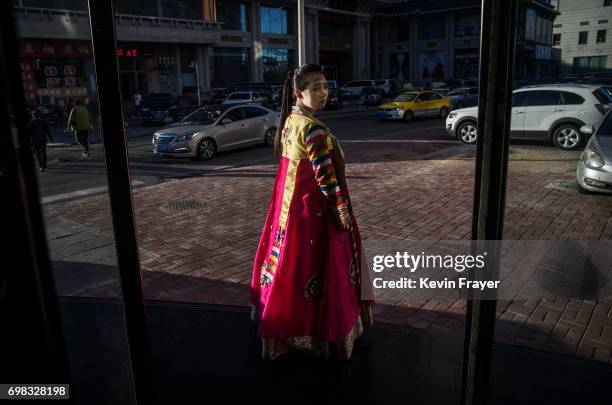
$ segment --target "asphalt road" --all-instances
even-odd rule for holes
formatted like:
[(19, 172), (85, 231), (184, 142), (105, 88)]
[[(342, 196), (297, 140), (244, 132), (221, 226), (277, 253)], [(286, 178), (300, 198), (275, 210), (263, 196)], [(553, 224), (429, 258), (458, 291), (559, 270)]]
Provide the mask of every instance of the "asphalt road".
[[(271, 148), (263, 146), (221, 153), (209, 161), (199, 162), (186, 159), (162, 158), (153, 155), (151, 149), (151, 135), (157, 128), (132, 127), (128, 129), (128, 152), (132, 175), (132, 186), (139, 187), (155, 184), (170, 179), (198, 176), (207, 172), (258, 163), (272, 163), (275, 159)], [(38, 176), (43, 203), (62, 201), (106, 192), (106, 168), (103, 148), (98, 135), (94, 132), (90, 138), (94, 141), (89, 158), (81, 159), (81, 148), (77, 145), (48, 148), (48, 170)], [(374, 111), (362, 111), (322, 119), (340, 140), (361, 140), (399, 136), (403, 139), (430, 141), (448, 141), (449, 138), (444, 129), (444, 122), (440, 119), (421, 119), (410, 123), (396, 122), (380, 122), (375, 118)], [(70, 141), (71, 137), (67, 134), (56, 133), (56, 140)]]

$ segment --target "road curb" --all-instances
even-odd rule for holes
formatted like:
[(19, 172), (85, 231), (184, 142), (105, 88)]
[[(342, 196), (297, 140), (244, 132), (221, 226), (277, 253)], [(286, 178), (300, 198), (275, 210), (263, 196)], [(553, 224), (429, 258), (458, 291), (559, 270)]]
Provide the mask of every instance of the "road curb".
[(75, 143), (59, 143), (53, 142), (55, 143), (49, 143), (48, 142), (47, 147), (54, 148), (63, 148), (73, 146), (77, 144)]

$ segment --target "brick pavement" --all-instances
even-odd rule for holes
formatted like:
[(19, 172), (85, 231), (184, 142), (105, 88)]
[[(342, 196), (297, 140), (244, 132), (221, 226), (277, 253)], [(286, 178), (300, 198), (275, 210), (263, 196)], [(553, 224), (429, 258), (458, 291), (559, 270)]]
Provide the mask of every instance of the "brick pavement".
[[(134, 202), (141, 253), (146, 298), (237, 305), (247, 305), (252, 261), (264, 219), (275, 175), (274, 164), (262, 164), (216, 171), (200, 177), (176, 180), (134, 190)], [(344, 142), (343, 147), (348, 158), (348, 181), (357, 218), (365, 240), (465, 240), (470, 238), (474, 179), (474, 149), (451, 141), (423, 142), (398, 135), (382, 139)], [(573, 185), (578, 152), (563, 152), (547, 146), (512, 145), (510, 158), (504, 238), (531, 240), (612, 239), (612, 198), (598, 195), (581, 195)], [(612, 302), (573, 299), (502, 301), (498, 302), (497, 340), (508, 343), (612, 363)], [(375, 312), (377, 320), (453, 334), (463, 334), (466, 302), (439, 296), (425, 300), (385, 296), (378, 300)], [(64, 220), (109, 238), (112, 233), (107, 196), (96, 196), (78, 200), (48, 205), (44, 212), (52, 229), (52, 221)], [(117, 279), (110, 277), (105, 285), (84, 286), (73, 294), (85, 296), (118, 296)], [(170, 201), (195, 201), (204, 204), (196, 209), (173, 213), (164, 212), (159, 208)], [(52, 257), (56, 259), (63, 249), (60, 239), (52, 242)], [(62, 260), (70, 260), (70, 255), (63, 255)]]

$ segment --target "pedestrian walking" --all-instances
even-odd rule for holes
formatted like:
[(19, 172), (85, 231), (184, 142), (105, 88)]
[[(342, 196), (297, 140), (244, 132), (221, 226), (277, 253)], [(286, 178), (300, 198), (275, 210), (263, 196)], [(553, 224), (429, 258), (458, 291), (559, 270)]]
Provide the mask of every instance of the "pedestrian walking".
[(139, 110), (142, 101), (142, 97), (139, 91), (138, 90), (134, 93), (133, 98), (134, 105), (138, 111), (138, 108)]
[[(252, 319), (259, 321), (258, 336), (263, 340), (263, 358), (272, 359), (285, 352), (296, 350), (323, 357), (328, 357), (333, 350), (340, 359), (351, 359), (355, 339), (363, 333), (364, 326), (372, 324), (371, 305), (375, 302), (369, 296), (362, 300), (361, 287), (361, 274), (366, 275), (366, 268), (360, 236), (351, 205), (345, 178), (344, 155), (337, 140), (326, 126), (313, 115), (326, 106), (328, 91), (325, 77), (320, 66), (307, 63), (288, 73), (283, 92), (281, 118), (275, 140), (275, 151), (280, 160), (267, 216), (255, 259), (251, 287)], [(291, 107), (293, 95), (296, 99), (295, 105)]]
[(40, 114), (36, 109), (31, 112), (31, 119), (28, 124), (29, 135), (32, 149), (39, 163), (39, 171), (44, 172), (47, 167), (47, 140), (53, 141), (53, 138), (47, 123), (41, 119)]
[(88, 157), (90, 148), (88, 140), (89, 132), (93, 127), (90, 120), (89, 113), (86, 107), (83, 105), (81, 100), (77, 99), (75, 107), (71, 111), (68, 120), (68, 129), (75, 133), (76, 140), (83, 148), (82, 157)]

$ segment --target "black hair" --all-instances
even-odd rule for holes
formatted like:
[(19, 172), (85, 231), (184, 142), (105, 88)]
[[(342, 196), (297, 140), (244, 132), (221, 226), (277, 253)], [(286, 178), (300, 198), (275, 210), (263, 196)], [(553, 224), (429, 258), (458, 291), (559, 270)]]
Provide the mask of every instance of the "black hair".
[(274, 143), (276, 156), (280, 157), (282, 153), (281, 136), (287, 117), (289, 116), (292, 105), (294, 89), (302, 91), (305, 90), (308, 84), (308, 75), (314, 73), (324, 74), (321, 66), (314, 64), (303, 64), (294, 70), (289, 72), (285, 81), (283, 92), (280, 119)]

